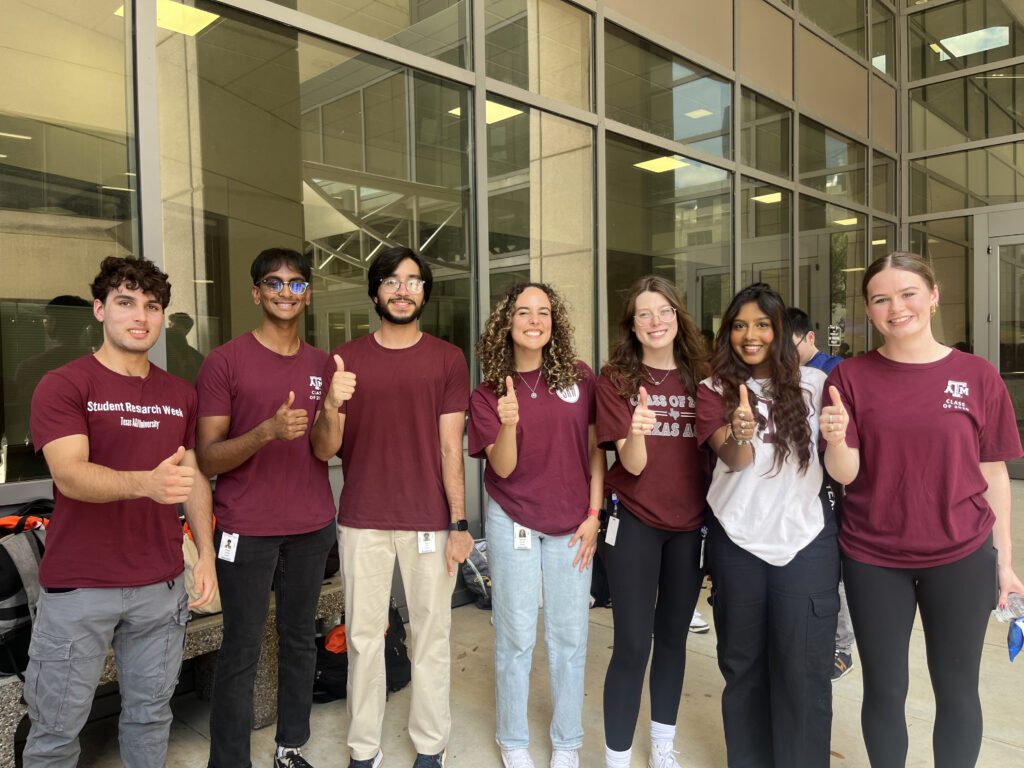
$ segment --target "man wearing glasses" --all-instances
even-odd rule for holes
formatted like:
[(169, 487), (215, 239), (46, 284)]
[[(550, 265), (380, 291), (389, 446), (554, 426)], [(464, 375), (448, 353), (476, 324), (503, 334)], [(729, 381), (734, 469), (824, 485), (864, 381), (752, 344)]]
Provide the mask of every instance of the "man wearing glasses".
[(203, 363), (198, 376), (199, 408), (196, 449), (201, 470), (217, 479), (214, 497), (216, 562), (224, 617), (224, 634), (214, 681), (211, 710), (210, 768), (249, 767), (254, 679), (273, 584), (275, 594), (279, 642), (277, 746), (274, 768), (310, 768), (298, 750), (308, 739), (315, 662), (314, 621), (327, 555), (335, 540), (335, 511), (326, 462), (314, 456), (307, 433), (317, 410), (325, 402), (336, 407), (354, 389), (354, 377), (340, 372), (333, 380), (321, 378), (329, 356), (299, 339), (299, 324), (310, 299), (311, 266), (305, 257), (291, 249), (273, 248), (261, 252), (252, 265), (252, 299), (263, 312), (260, 326), (213, 350)]
[(317, 456), (325, 460), (340, 449), (345, 480), (338, 507), (347, 618), (350, 768), (377, 768), (383, 760), (380, 744), (386, 694), (383, 653), (392, 575), (396, 558), (402, 574), (410, 620), (413, 688), (408, 731), (418, 754), (413, 768), (443, 768), (450, 729), (450, 602), (455, 580), (455, 562), (463, 562), (474, 545), (464, 515), (463, 430), (469, 395), (468, 368), (461, 349), (420, 331), (417, 321), (430, 297), (432, 278), (430, 267), (409, 248), (397, 247), (381, 252), (368, 267), (368, 293), (382, 322), (379, 330), (338, 347), (323, 376), (334, 376), (339, 362), (359, 376), (359, 389), (339, 410), (326, 401), (310, 436)]

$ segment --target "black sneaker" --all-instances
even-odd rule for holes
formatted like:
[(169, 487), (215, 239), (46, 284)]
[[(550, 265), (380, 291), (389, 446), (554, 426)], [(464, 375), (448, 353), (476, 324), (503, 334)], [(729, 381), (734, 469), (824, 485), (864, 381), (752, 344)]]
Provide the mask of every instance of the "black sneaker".
[(446, 761), (446, 748), (442, 752), (435, 755), (426, 755), (419, 752), (412, 768), (444, 768)]
[(852, 669), (854, 665), (851, 653), (845, 653), (837, 650), (835, 654), (834, 667), (832, 673), (831, 680), (834, 682), (840, 679), (849, 673)]
[(383, 758), (382, 752), (379, 749), (377, 753), (373, 758), (362, 760), (350, 759), (349, 768), (377, 768), (382, 764)]
[(282, 754), (275, 756), (274, 768), (313, 768), (309, 762), (301, 755), (299, 748), (284, 748)]

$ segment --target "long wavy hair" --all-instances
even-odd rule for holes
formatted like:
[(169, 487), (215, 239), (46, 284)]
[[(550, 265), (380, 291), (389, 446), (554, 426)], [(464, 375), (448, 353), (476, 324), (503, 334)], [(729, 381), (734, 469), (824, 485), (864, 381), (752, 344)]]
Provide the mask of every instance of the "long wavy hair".
[(573, 329), (565, 303), (553, 288), (544, 283), (530, 282), (513, 285), (497, 302), (488, 320), (484, 331), (475, 347), (475, 352), (481, 364), (484, 382), (500, 397), (506, 394), (505, 377), (515, 377), (516, 371), (511, 331), (517, 298), (528, 288), (537, 288), (545, 293), (551, 305), (551, 337), (542, 350), (542, 373), (550, 392), (561, 391), (581, 381), (585, 375), (578, 364), (573, 337)]
[[(801, 474), (807, 470), (812, 456), (809, 394), (802, 388), (798, 354), (791, 335), (787, 330), (785, 305), (780, 295), (765, 283), (755, 283), (737, 293), (724, 313), (716, 339), (712, 362), (712, 379), (721, 389), (724, 402), (723, 424), (729, 423), (732, 414), (739, 404), (739, 386), (752, 377), (752, 371), (731, 346), (731, 331), (741, 308), (748, 303), (755, 303), (771, 322), (774, 336), (768, 351), (770, 374), (765, 391), (773, 399), (773, 416), (775, 431), (773, 470), (776, 475), (791, 452), (798, 458)], [(766, 426), (764, 416), (754, 408), (753, 418), (762, 429)]]
[(670, 307), (675, 308), (678, 328), (673, 344), (673, 355), (679, 379), (688, 394), (696, 395), (696, 386), (708, 373), (706, 345), (696, 325), (686, 311), (673, 283), (664, 278), (656, 276), (644, 276), (632, 285), (628, 293), (618, 327), (619, 333), (613, 345), (609, 359), (603, 367), (601, 372), (611, 380), (620, 396), (632, 397), (649, 378), (649, 374), (642, 365), (643, 347), (633, 329), (637, 298), (646, 291), (660, 294)]

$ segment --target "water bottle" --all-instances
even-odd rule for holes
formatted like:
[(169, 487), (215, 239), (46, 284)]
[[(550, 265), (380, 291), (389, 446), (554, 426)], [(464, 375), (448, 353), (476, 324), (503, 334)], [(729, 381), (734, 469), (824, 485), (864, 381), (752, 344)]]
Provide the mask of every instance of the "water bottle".
[(1005, 608), (995, 610), (994, 615), (997, 620), (1002, 623), (1011, 622), (1017, 618), (1024, 617), (1024, 595), (1017, 593), (1010, 593), (1007, 600), (1007, 604)]

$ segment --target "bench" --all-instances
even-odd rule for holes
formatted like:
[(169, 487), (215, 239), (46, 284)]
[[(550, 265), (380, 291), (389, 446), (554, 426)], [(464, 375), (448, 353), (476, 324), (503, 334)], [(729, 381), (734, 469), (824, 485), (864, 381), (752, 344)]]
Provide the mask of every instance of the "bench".
[[(275, 626), (276, 618), (276, 607), (272, 596), (267, 618), (255, 682), (253, 707), (254, 713), (254, 729), (262, 728), (274, 722), (277, 716), (277, 668), (278, 640)], [(196, 617), (187, 626), (183, 659), (196, 658), (196, 683), (200, 697), (209, 697), (217, 656), (223, 637), (222, 613)], [(15, 768), (14, 744), (17, 728), (28, 709), (22, 702), (23, 682), (15, 676), (0, 677), (0, 768)], [(344, 597), (340, 574), (324, 580), (316, 613), (318, 620), (343, 613)], [(116, 669), (112, 652), (107, 657), (100, 683), (116, 681)]]

